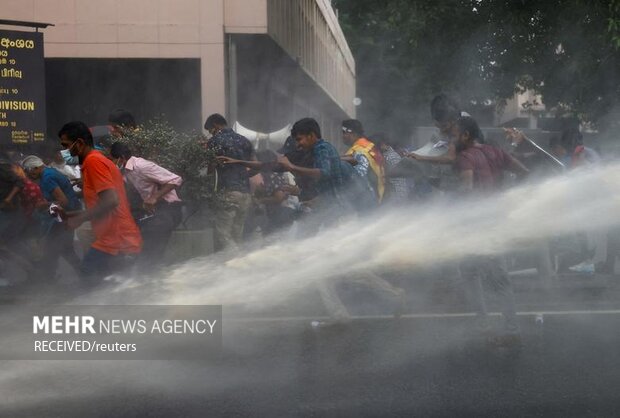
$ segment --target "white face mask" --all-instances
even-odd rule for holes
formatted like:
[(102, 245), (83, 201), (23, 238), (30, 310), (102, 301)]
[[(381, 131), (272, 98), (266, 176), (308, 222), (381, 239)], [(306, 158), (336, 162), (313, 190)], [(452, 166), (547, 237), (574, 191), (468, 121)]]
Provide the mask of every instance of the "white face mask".
[(78, 165), (79, 163), (79, 158), (76, 156), (72, 156), (69, 149), (64, 149), (60, 151), (60, 152), (63, 159), (67, 165)]

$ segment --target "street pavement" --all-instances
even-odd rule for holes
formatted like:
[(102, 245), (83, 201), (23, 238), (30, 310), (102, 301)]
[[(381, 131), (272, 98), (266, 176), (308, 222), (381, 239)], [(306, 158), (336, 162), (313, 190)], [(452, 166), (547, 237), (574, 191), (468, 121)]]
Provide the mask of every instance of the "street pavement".
[[(412, 281), (405, 277), (392, 279), (408, 284), (409, 307), (406, 315), (398, 321), (390, 317), (390, 304), (361, 289), (345, 287), (340, 290), (356, 318), (344, 326), (313, 327), (310, 322), (323, 316), (319, 298), (314, 294), (295, 306), (280, 307), (261, 315), (225, 317), (222, 354), (199, 361), (70, 361), (2, 362), (5, 375), (0, 381), (0, 416), (21, 417), (111, 417), (327, 416), (504, 417), (596, 417), (620, 415), (620, 349), (620, 294), (616, 276), (571, 275), (544, 282), (534, 276), (514, 278), (522, 336), (521, 343), (502, 348), (492, 344), (477, 329), (457, 286), (445, 286), (431, 277)], [(5, 297), (5, 302), (24, 303), (40, 291)], [(501, 317), (492, 315), (493, 327), (500, 329)]]

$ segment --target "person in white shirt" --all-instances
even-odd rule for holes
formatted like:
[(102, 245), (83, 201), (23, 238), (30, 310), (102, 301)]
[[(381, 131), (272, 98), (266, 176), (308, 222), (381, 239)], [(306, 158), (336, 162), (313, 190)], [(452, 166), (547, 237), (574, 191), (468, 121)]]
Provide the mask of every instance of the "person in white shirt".
[(173, 231), (182, 220), (182, 202), (175, 190), (182, 185), (182, 178), (175, 174), (151, 161), (133, 155), (129, 147), (125, 143), (115, 142), (110, 149), (111, 158), (123, 173), (126, 183), (126, 188), (132, 212), (141, 232), (144, 243), (142, 252), (140, 256), (142, 267), (153, 267), (162, 263), (165, 250)]

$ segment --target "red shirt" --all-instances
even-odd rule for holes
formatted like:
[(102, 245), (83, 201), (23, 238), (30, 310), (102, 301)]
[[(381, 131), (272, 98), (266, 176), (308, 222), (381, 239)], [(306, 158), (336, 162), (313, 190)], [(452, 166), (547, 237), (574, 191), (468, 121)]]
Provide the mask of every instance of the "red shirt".
[(40, 189), (39, 185), (35, 183), (28, 179), (24, 178), (23, 180), (24, 184), (23, 188), (21, 190), (20, 195), (21, 207), (24, 213), (27, 217), (31, 217), (32, 214), (39, 204), (46, 202)]
[(87, 208), (91, 208), (97, 205), (99, 198), (98, 194), (106, 190), (114, 189), (118, 196), (119, 203), (117, 207), (105, 216), (92, 222), (96, 239), (92, 247), (104, 252), (115, 255), (119, 253), (140, 253), (142, 244), (142, 239), (138, 228), (131, 214), (125, 190), (123, 178), (119, 169), (107, 158), (97, 151), (92, 151), (87, 156), (82, 165), (84, 198)]
[(457, 168), (460, 172), (465, 171), (472, 170), (474, 177), (474, 189), (486, 191), (497, 189), (501, 185), (503, 177), (503, 171), (509, 167), (511, 161), (510, 157), (505, 151), (500, 148), (485, 144), (477, 144), (461, 152), (457, 157), (456, 164)]
[(473, 173), (473, 186), (474, 190), (481, 190), (485, 191), (495, 189), (495, 178), (493, 174), (493, 171), (483, 151), (477, 147), (473, 146), (462, 151), (457, 155), (456, 166), (459, 172), (462, 172), (471, 170)]

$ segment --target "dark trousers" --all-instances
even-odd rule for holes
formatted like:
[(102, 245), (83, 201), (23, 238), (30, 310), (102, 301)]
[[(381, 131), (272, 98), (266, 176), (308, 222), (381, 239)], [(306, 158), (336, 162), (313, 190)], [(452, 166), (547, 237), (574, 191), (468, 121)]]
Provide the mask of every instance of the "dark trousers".
[(44, 239), (45, 256), (43, 260), (43, 267), (49, 276), (53, 276), (57, 269), (59, 258), (63, 257), (76, 271), (80, 271), (80, 260), (75, 251), (73, 243), (73, 239), (74, 231), (66, 228), (64, 224), (60, 223), (54, 223), (47, 234)]
[(91, 247), (86, 253), (80, 265), (80, 277), (84, 286), (89, 287), (98, 285), (105, 277), (129, 268), (133, 265), (135, 259), (134, 255), (119, 254), (115, 255), (104, 252)]
[(505, 330), (509, 333), (519, 333), (519, 329), (516, 312), (513, 289), (508, 274), (503, 256), (474, 256), (462, 261), (459, 265), (462, 277), (466, 282), (471, 300), (474, 304), (476, 313), (482, 318), (486, 317), (487, 311), (484, 288), (492, 289), (499, 297), (500, 306), (505, 322)]
[(266, 212), (266, 222), (263, 230), (265, 234), (273, 233), (285, 228), (290, 227), (295, 219), (296, 213), (294, 209), (288, 207), (278, 206), (272, 207), (268, 207)]
[(310, 211), (304, 213), (300, 218), (298, 233), (298, 237), (302, 239), (308, 238), (317, 234), (321, 228), (329, 228), (335, 225), (349, 213), (354, 210), (347, 200), (343, 199), (336, 199), (329, 196), (322, 195), (315, 199), (315, 203), (312, 206)]
[(27, 221), (21, 211), (17, 210), (0, 210), (0, 245), (5, 245), (9, 246), (16, 241), (22, 238), (27, 225)]
[(613, 274), (616, 260), (617, 257), (620, 256), (620, 227), (614, 227), (608, 231), (607, 238), (607, 252), (606, 259), (604, 263), (604, 272), (606, 273)]
[(84, 285), (95, 285), (101, 282), (102, 279), (116, 271), (122, 268), (122, 255), (113, 255), (91, 247), (84, 256), (80, 265), (80, 276)]
[(143, 240), (143, 248), (139, 260), (140, 268), (161, 265), (165, 251), (173, 230), (178, 226), (181, 221), (182, 215), (180, 202), (178, 203), (163, 203), (157, 206), (154, 216), (138, 222)]

